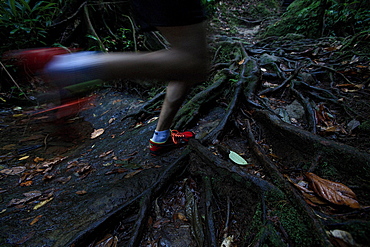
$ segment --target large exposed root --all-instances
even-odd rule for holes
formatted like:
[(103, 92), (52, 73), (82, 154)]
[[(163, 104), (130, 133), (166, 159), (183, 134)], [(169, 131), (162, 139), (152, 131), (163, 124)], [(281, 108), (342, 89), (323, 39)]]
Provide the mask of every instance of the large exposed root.
[[(164, 229), (147, 228), (148, 219), (161, 219), (167, 200), (162, 192), (176, 178), (182, 179), (179, 194), (185, 204), (177, 209), (169, 229), (175, 231), (179, 215), (186, 214), (186, 224), (195, 245), (202, 246), (220, 246), (222, 242), (233, 241), (239, 246), (264, 245), (280, 246), (284, 244), (306, 246), (331, 246), (327, 231), (337, 226), (322, 220), (318, 215), (331, 220), (335, 218), (345, 230), (353, 227), (353, 223), (338, 215), (330, 216), (317, 207), (312, 207), (287, 177), (300, 176), (306, 172), (314, 172), (333, 180), (358, 186), (357, 190), (363, 197), (368, 187), (362, 182), (370, 179), (370, 155), (364, 151), (346, 144), (333, 140), (333, 136), (343, 137), (349, 133), (343, 124), (355, 117), (363, 122), (369, 119), (368, 113), (351, 109), (349, 102), (363, 104), (362, 100), (350, 99), (351, 95), (337, 87), (339, 78), (349, 87), (359, 88), (353, 78), (349, 79), (332, 66), (325, 65), (315, 66), (308, 55), (303, 58), (303, 53), (312, 53), (310, 41), (298, 41), (287, 46), (279, 44), (282, 50), (277, 57), (273, 47), (243, 44), (223, 41), (215, 52), (213, 76), (203, 90), (195, 89), (191, 97), (180, 110), (174, 122), (176, 129), (193, 129), (199, 136), (198, 140), (191, 140), (189, 150), (163, 174), (160, 180), (133, 201), (124, 205), (119, 211), (124, 213), (133, 203), (139, 208), (134, 215), (131, 235), (125, 246), (137, 246), (144, 238), (156, 243), (160, 242)], [(145, 104), (138, 112), (126, 117), (138, 117), (151, 113), (148, 109), (162, 98), (162, 93)], [(244, 167), (231, 162), (228, 156), (231, 150), (237, 151), (250, 162)], [(212, 128), (204, 128), (195, 124), (201, 117), (212, 123)], [(366, 213), (366, 209), (360, 209), (351, 213), (354, 218)], [(359, 242), (366, 241), (366, 237), (353, 230)], [(336, 173), (327, 173), (328, 164), (334, 169)], [(109, 217), (108, 222), (118, 215), (118, 211)], [(239, 218), (246, 218), (250, 225), (241, 222)], [(301, 108), (300, 114), (292, 115), (297, 108)], [(285, 110), (295, 104), (293, 112)], [(325, 77), (327, 71), (331, 72), (330, 77)], [(300, 52), (306, 45), (310, 48)], [(329, 84), (320, 82), (329, 79)], [(366, 196), (364, 202), (370, 201)], [(180, 178), (176, 173), (183, 174)], [(213, 115), (215, 110), (219, 115)]]

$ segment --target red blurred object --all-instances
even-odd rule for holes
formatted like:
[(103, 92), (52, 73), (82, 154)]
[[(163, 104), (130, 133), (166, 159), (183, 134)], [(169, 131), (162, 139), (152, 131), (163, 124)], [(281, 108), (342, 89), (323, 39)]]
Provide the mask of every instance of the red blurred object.
[(42, 48), (28, 49), (12, 51), (6, 52), (3, 56), (3, 58), (9, 60), (13, 60), (16, 65), (24, 67), (25, 72), (31, 73), (33, 74), (38, 72), (42, 70), (47, 63), (56, 55), (65, 54), (78, 51), (80, 49), (70, 49), (59, 47), (53, 48)]
[[(10, 51), (4, 53), (2, 58), (7, 61), (7, 63), (13, 64), (19, 66), (28, 74), (33, 74), (41, 73), (47, 63), (51, 61), (54, 56), (76, 52), (82, 49), (76, 48), (69, 49), (60, 47), (51, 48), (45, 47), (47, 48), (39, 48), (29, 49)], [(91, 96), (77, 98), (72, 96), (66, 96), (62, 99), (60, 94), (58, 99), (62, 101), (61, 105), (33, 113), (32, 115), (47, 114), (53, 115), (58, 119), (72, 116), (77, 114), (82, 111), (93, 107), (93, 102), (96, 96), (95, 95)]]
[(75, 115), (82, 111), (92, 108), (94, 105), (94, 100), (96, 99), (96, 95), (92, 95), (86, 97), (75, 99), (58, 106), (43, 110), (36, 112), (35, 112), (31, 115), (37, 115), (47, 113), (49, 113), (56, 110), (55, 117), (58, 119)]

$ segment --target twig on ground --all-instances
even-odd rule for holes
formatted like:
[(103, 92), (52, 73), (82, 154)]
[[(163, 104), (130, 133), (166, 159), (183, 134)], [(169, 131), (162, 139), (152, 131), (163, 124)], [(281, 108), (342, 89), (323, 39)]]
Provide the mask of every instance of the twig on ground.
[(19, 85), (14, 79), (6, 68), (2, 62), (0, 62), (1, 65), (4, 70), (10, 78), (12, 81), (24, 96), (27, 100), (31, 100), (21, 88)]
[(299, 91), (294, 88), (294, 83), (292, 83), (291, 89), (292, 91), (298, 99), (305, 110), (307, 123), (308, 127), (308, 130), (315, 134), (317, 133), (316, 123), (315, 112), (312, 106), (308, 100), (304, 97), (303, 96)]

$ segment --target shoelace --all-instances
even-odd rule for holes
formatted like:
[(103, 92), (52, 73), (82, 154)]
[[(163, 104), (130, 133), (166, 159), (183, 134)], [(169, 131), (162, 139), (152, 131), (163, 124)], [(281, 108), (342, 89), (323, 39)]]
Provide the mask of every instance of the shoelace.
[(177, 130), (172, 130), (171, 133), (171, 137), (174, 144), (178, 144), (179, 142), (179, 140), (177, 140), (185, 137), (185, 135), (180, 133), (180, 135)]

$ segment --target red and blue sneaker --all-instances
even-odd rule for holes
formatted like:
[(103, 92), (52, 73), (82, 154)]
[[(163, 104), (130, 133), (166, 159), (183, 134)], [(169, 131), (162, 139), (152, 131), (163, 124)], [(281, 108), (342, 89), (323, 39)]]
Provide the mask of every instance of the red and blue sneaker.
[(188, 143), (190, 138), (194, 138), (195, 137), (195, 133), (190, 131), (180, 132), (176, 130), (171, 130), (170, 133), (171, 131), (169, 138), (164, 142), (158, 143), (151, 140), (149, 142), (149, 146), (150, 154), (154, 156), (158, 156), (173, 149), (173, 148), (185, 146)]
[(94, 90), (101, 86), (106, 78), (105, 74), (101, 66), (103, 62), (100, 55), (104, 53), (90, 51), (78, 52), (79, 49), (69, 49), (56, 47), (58, 48), (39, 48), (5, 52), (4, 57), (24, 70), (28, 74), (39, 75), (56, 89), (37, 96), (36, 99), (43, 101), (48, 101), (59, 104), (58, 106), (41, 111), (35, 112), (34, 115), (49, 112), (56, 112), (56, 117), (61, 118), (71, 116), (77, 114), (87, 106), (91, 101), (93, 97), (87, 95)]

